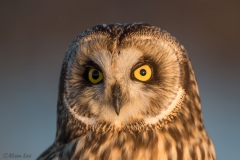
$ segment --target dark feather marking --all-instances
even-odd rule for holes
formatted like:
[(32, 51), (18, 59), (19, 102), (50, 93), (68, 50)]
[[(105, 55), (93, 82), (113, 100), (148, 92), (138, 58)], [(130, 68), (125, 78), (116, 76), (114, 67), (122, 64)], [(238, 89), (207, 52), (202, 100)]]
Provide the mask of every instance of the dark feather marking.
[(200, 151), (201, 155), (201, 158), (204, 160), (205, 158), (205, 154), (202, 144), (202, 142), (199, 146)]
[(197, 160), (196, 149), (195, 145), (194, 147), (193, 145), (192, 148), (189, 152), (192, 159), (193, 160)]
[(179, 140), (180, 141), (176, 142), (180, 144), (180, 147), (178, 144), (176, 148), (177, 154), (177, 159), (179, 160), (183, 160), (183, 145), (181, 141)]

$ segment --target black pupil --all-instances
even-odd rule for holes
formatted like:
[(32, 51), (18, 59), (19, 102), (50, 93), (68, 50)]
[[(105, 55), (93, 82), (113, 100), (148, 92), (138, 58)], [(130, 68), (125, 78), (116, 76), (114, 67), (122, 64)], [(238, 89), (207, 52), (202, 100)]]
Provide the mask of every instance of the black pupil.
[(141, 75), (144, 76), (146, 75), (146, 70), (145, 69), (141, 69), (140, 72)]
[(96, 70), (95, 69), (92, 73), (92, 78), (94, 79), (98, 79), (99, 77), (99, 72)]

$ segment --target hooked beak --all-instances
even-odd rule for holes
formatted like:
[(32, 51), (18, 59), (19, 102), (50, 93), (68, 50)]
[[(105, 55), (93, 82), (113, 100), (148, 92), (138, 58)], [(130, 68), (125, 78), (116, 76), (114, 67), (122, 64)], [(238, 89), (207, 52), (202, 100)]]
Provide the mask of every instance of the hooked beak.
[(113, 85), (112, 89), (113, 101), (113, 106), (117, 115), (119, 115), (121, 107), (122, 107), (122, 104), (120, 100), (121, 92), (120, 86), (118, 84), (114, 84), (116, 85)]

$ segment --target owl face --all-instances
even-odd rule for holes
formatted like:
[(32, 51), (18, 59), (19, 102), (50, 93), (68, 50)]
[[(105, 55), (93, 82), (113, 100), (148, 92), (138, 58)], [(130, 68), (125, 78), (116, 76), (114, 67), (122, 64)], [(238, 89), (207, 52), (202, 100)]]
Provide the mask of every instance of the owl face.
[(175, 39), (163, 31), (158, 28), (144, 24), (124, 25), (116, 25), (107, 26), (101, 25), (93, 28), (82, 33), (69, 48), (66, 64), (66, 71), (63, 77), (64, 81), (62, 98), (65, 106), (74, 119), (88, 125), (94, 126), (102, 122), (105, 122), (117, 129), (121, 130), (128, 125), (136, 122), (140, 122), (145, 125), (152, 125), (175, 114), (180, 107), (185, 95), (185, 91), (187, 86), (187, 59), (185, 51), (181, 45), (177, 43)]
[(166, 32), (157, 27), (141, 23), (135, 23), (131, 24), (124, 24), (98, 25), (81, 33), (73, 42), (69, 48), (65, 56), (62, 67), (59, 86), (57, 131), (56, 138), (53, 144), (38, 159), (143, 159), (216, 159), (214, 147), (210, 139), (207, 134), (202, 121), (201, 107), (197, 84), (192, 68), (185, 49), (171, 36)]

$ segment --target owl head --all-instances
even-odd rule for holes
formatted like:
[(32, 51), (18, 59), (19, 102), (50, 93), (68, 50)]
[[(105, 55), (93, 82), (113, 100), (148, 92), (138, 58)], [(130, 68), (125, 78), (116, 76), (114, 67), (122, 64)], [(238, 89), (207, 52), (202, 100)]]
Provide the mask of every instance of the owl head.
[[(173, 37), (165, 31), (157, 27), (142, 23), (134, 23), (132, 24), (122, 24), (98, 25), (81, 33), (72, 43), (68, 49), (63, 62), (60, 80), (58, 103), (58, 120), (57, 141), (65, 142), (77, 137), (88, 132), (96, 132), (101, 133), (119, 131), (130, 131), (156, 129), (160, 129), (164, 127), (176, 117), (183, 108), (187, 96), (191, 97), (195, 94), (198, 99), (198, 92), (196, 84), (190, 90), (189, 83), (195, 83), (195, 78), (186, 52), (183, 46)], [(197, 107), (200, 111), (200, 102)]]

